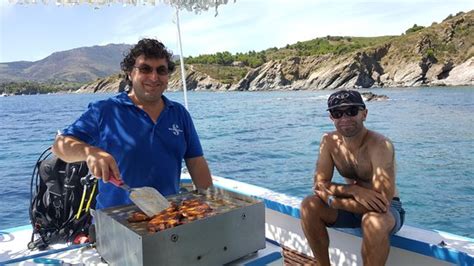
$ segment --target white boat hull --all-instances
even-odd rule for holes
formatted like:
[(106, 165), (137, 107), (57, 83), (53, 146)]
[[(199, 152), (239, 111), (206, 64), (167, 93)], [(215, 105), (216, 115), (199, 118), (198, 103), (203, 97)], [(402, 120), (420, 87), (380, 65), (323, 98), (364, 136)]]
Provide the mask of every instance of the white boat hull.
[[(300, 199), (259, 187), (220, 177), (213, 177), (214, 184), (222, 188), (263, 199), (266, 206), (266, 228), (267, 247), (252, 256), (246, 257), (234, 263), (238, 265), (284, 265), (280, 245), (312, 257), (312, 254), (300, 226), (299, 211)], [(405, 225), (391, 240), (392, 245), (387, 265), (474, 265), (474, 239), (462, 237), (443, 232), (426, 230)], [(54, 258), (70, 264), (105, 265), (96, 250), (87, 245), (79, 246), (53, 245), (50, 250), (41, 252), (28, 250), (27, 245), (31, 237), (31, 226), (21, 226), (0, 232), (0, 265), (8, 263), (23, 265), (35, 265), (39, 258)], [(333, 265), (362, 265), (362, 259), (360, 253), (361, 241), (360, 230), (354, 229), (348, 230), (328, 229), (331, 241), (330, 248), (330, 257)], [(190, 182), (189, 176), (183, 173), (183, 182)]]

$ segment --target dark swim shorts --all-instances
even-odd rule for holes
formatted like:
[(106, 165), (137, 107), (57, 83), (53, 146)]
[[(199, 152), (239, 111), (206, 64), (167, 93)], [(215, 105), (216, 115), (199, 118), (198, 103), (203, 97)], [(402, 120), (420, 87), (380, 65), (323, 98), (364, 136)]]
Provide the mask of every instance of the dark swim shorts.
[[(332, 225), (328, 225), (328, 227), (339, 228), (360, 228), (361, 226), (362, 214), (357, 214), (353, 213), (343, 210), (338, 210), (338, 214), (336, 222)], [(404, 223), (405, 215), (405, 210), (403, 209), (401, 201), (398, 197), (394, 197), (391, 202), (389, 211), (391, 212), (395, 219), (395, 225), (390, 234), (391, 236), (400, 230)]]

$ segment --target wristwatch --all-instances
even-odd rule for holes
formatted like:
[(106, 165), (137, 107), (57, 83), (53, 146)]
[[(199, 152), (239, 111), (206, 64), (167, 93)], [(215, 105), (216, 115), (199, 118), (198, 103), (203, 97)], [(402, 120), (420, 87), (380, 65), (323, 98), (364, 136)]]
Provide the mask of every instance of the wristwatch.
[(332, 204), (335, 198), (333, 195), (330, 195), (327, 200), (327, 203), (329, 207), (332, 207)]

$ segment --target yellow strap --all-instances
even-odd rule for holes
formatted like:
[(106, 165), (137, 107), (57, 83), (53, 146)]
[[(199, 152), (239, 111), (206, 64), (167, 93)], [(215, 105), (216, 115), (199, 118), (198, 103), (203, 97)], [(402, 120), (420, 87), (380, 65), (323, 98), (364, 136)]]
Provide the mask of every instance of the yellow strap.
[(79, 219), (80, 218), (80, 214), (81, 214), (85, 198), (86, 194), (85, 196), (86, 192), (86, 185), (84, 185), (84, 187), (82, 195), (80, 204), (76, 217), (76, 219)]
[(88, 202), (86, 206), (86, 213), (89, 210), (91, 202), (92, 202), (92, 198), (94, 195), (95, 190), (96, 188), (97, 182), (94, 182), (94, 183), (91, 194), (90, 194)]

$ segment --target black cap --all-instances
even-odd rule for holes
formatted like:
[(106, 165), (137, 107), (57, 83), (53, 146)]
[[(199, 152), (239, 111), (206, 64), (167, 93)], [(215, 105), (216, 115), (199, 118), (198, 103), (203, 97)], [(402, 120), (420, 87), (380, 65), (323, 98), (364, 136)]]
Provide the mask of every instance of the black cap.
[(366, 107), (360, 93), (358, 91), (352, 90), (340, 90), (330, 95), (327, 102), (328, 106), (327, 110), (331, 110), (339, 107), (350, 106), (359, 106), (364, 108), (365, 109)]

